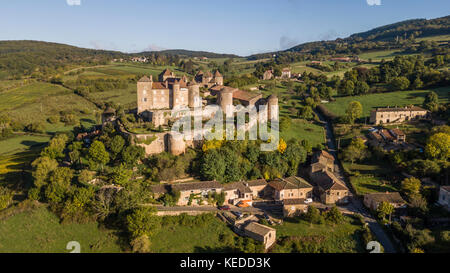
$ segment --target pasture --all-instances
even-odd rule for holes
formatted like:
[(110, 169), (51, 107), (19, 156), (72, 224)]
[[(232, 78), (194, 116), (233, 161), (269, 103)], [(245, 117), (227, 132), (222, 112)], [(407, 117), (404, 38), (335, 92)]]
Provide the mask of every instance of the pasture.
[(352, 101), (359, 101), (363, 107), (363, 117), (367, 117), (370, 116), (370, 111), (377, 107), (386, 107), (388, 106), (392, 107), (396, 106), (400, 107), (410, 105), (422, 105), (424, 99), (428, 92), (433, 91), (438, 94), (440, 102), (445, 103), (449, 101), (449, 94), (450, 88), (446, 87), (444, 88), (440, 88), (429, 90), (398, 91), (363, 95), (357, 96), (337, 97), (335, 101), (325, 104), (324, 104), (326, 108), (336, 115), (340, 116), (344, 115), (348, 104)]

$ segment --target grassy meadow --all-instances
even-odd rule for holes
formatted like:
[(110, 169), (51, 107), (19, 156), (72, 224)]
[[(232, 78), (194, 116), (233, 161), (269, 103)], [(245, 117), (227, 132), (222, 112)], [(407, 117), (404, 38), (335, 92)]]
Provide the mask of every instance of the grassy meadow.
[(227, 246), (227, 245), (219, 239), (222, 234), (228, 234), (235, 235), (228, 226), (217, 218), (215, 218), (213, 222), (206, 227), (192, 227), (179, 225), (168, 228), (163, 228), (151, 238), (151, 252), (156, 253), (184, 253), (207, 252), (221, 252), (221, 249)]
[(340, 116), (344, 115), (348, 104), (352, 101), (359, 101), (363, 107), (363, 116), (366, 117), (370, 116), (370, 111), (377, 107), (385, 107), (389, 106), (392, 107), (397, 106), (399, 107), (409, 105), (422, 105), (425, 97), (429, 91), (433, 91), (437, 93), (441, 102), (445, 103), (449, 101), (449, 94), (450, 90), (449, 86), (444, 88), (439, 88), (431, 90), (424, 90), (402, 91), (380, 93), (357, 96), (337, 97), (335, 101), (325, 104), (326, 108), (336, 115)]
[[(365, 252), (361, 237), (359, 233), (361, 226), (354, 218), (345, 216), (345, 219), (342, 223), (334, 225), (326, 224), (313, 224), (298, 218), (286, 218), (282, 225), (277, 225), (273, 227), (277, 230), (277, 241), (279, 244), (283, 237), (293, 237), (298, 238), (302, 241), (307, 242), (313, 242), (317, 244), (317, 246), (322, 248), (329, 253), (346, 253)], [(286, 252), (282, 245), (277, 244), (272, 250), (273, 253), (279, 253)]]
[(122, 252), (118, 243), (119, 239), (112, 231), (100, 229), (96, 223), (78, 224), (61, 224), (55, 215), (43, 207), (20, 213), (0, 221), (0, 253), (37, 253), (68, 253), (71, 251), (66, 249), (67, 242), (76, 241), (80, 243), (81, 247), (81, 253), (111, 253)]

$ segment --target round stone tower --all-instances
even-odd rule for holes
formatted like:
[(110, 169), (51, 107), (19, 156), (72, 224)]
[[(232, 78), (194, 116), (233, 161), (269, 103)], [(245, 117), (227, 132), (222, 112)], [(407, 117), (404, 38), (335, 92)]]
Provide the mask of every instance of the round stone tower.
[(227, 106), (230, 105), (232, 106), (233, 104), (233, 93), (234, 89), (229, 87), (224, 87), (218, 94), (218, 103), (220, 106), (223, 112), (226, 113)]
[(173, 83), (172, 87), (173, 91), (173, 99), (172, 108), (174, 108), (181, 105), (181, 97), (180, 84), (178, 80), (177, 80)]
[(185, 153), (186, 145), (185, 141), (184, 141), (182, 136), (174, 136), (171, 132), (168, 136), (168, 149), (171, 154), (176, 155), (180, 155), (184, 153)]
[[(269, 96), (268, 101), (267, 108), (268, 106), (268, 119), (271, 120), (277, 120), (279, 116), (278, 111), (278, 99), (276, 95), (272, 94), (273, 95)], [(272, 110), (272, 106), (276, 106), (273, 112)]]
[(200, 89), (200, 88), (196, 81), (193, 79), (188, 85), (188, 107), (192, 108), (201, 106)]

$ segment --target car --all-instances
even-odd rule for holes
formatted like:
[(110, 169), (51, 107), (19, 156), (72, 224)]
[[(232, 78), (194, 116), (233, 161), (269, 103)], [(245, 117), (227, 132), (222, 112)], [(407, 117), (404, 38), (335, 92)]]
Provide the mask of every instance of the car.
[(313, 202), (312, 198), (308, 198), (303, 202), (306, 204), (312, 203)]
[(226, 205), (222, 206), (221, 207), (220, 205), (219, 210), (223, 210), (228, 211), (231, 209), (230, 206)]
[(232, 212), (236, 217), (241, 218), (242, 217), (242, 213), (238, 211), (232, 211)]
[(266, 213), (264, 213), (264, 217), (266, 220), (270, 220), (270, 218), (268, 214)]

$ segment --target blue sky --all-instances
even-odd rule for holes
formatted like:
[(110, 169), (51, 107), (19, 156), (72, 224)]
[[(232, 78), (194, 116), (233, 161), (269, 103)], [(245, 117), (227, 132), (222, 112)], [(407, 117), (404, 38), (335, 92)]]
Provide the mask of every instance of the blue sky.
[[(285, 49), (303, 42), (343, 37), (379, 26), (413, 18), (433, 18), (449, 15), (450, 1), (445, 0), (263, 0), (110, 0), (9, 0), (0, 2), (0, 40), (38, 40), (64, 43), (83, 47), (134, 52), (152, 49), (186, 49), (211, 51), (221, 53), (232, 53), (244, 56), (256, 53)], [(81, 1), (80, 5), (68, 5), (77, 1)]]

